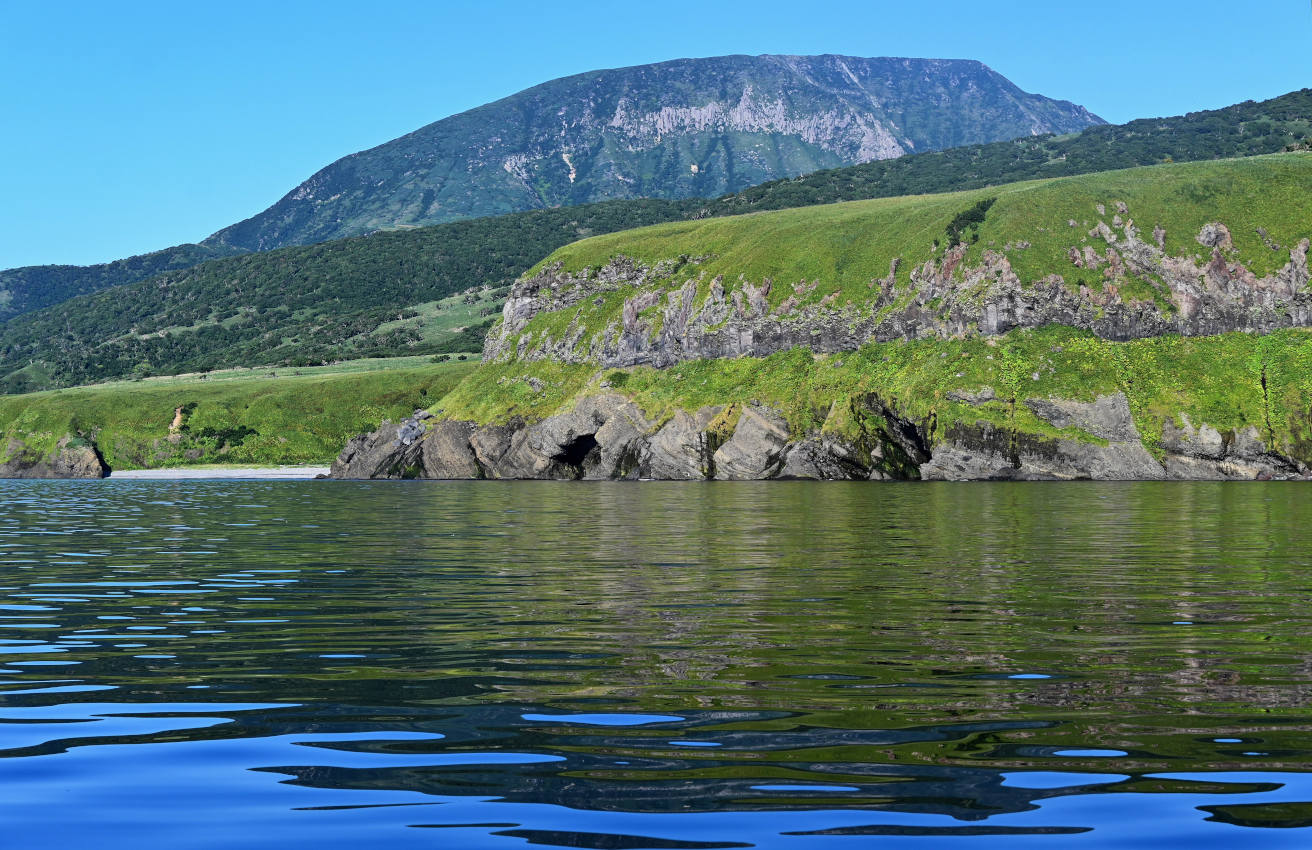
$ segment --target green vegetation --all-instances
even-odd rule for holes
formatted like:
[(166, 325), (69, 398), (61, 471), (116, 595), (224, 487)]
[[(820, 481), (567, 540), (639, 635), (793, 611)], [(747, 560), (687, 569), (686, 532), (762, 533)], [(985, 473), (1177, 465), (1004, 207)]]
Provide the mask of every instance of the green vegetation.
[[(1072, 279), (1091, 274), (1072, 265), (1067, 252), (1089, 246), (1100, 252), (1107, 246), (1092, 230), (1100, 221), (1113, 222), (1120, 202), (1147, 240), (1157, 225), (1165, 229), (1165, 251), (1175, 256), (1207, 256), (1195, 238), (1205, 223), (1220, 221), (1230, 226), (1235, 248), (1230, 257), (1262, 276), (1289, 262), (1289, 247), (1312, 235), (1312, 154), (1299, 153), (1202, 163), (1175, 164), (1016, 184), (971, 192), (865, 201), (661, 225), (579, 241), (556, 251), (537, 267), (558, 263), (571, 273), (594, 268), (621, 254), (649, 266), (675, 258), (705, 258), (696, 265), (674, 265), (677, 270), (651, 285), (672, 289), (691, 277), (700, 279), (703, 298), (713, 277), (723, 275), (726, 290), (737, 286), (740, 278), (756, 284), (773, 279), (772, 305), (794, 296), (803, 305), (827, 298), (864, 308), (878, 291), (874, 281), (884, 276), (894, 260), (901, 260), (896, 279), (899, 286), (908, 287), (912, 270), (925, 261), (941, 258), (940, 240), (954, 232), (972, 242), (964, 262), (977, 264), (986, 250), (1004, 252), (1022, 281), (1036, 281), (1058, 272)], [(534, 316), (527, 332), (558, 338), (575, 317), (592, 334), (617, 321), (628, 290), (621, 290), (596, 303), (588, 299), (569, 312)], [(1139, 281), (1145, 297), (1168, 298), (1157, 281)], [(1094, 272), (1087, 282), (1100, 288), (1103, 275)], [(792, 286), (801, 283), (819, 284), (799, 293)]]
[[(819, 429), (843, 434), (853, 426), (849, 401), (874, 393), (913, 420), (932, 422), (940, 438), (953, 424), (984, 422), (1033, 434), (1091, 441), (1095, 438), (1072, 429), (1060, 432), (1033, 415), (1023, 403), (1027, 398), (1064, 398), (1085, 401), (1120, 391), (1126, 394), (1139, 429), (1150, 449), (1156, 446), (1165, 421), (1186, 414), (1196, 426), (1206, 422), (1223, 433), (1255, 425), (1267, 443), (1305, 462), (1312, 462), (1312, 330), (1288, 330), (1261, 337), (1244, 334), (1191, 338), (1168, 336), (1117, 344), (1070, 328), (1052, 326), (989, 338), (902, 341), (867, 345), (854, 352), (819, 357), (802, 348), (762, 358), (688, 361), (663, 370), (644, 367), (598, 372), (593, 368), (548, 362), (487, 363), (465, 379), (438, 405), (447, 417), (499, 424), (517, 416), (532, 421), (569, 407), (575, 399), (602, 391), (620, 392), (634, 399), (654, 421), (664, 421), (677, 410), (694, 411), (704, 406), (764, 403), (782, 410), (795, 436)], [(998, 398), (976, 406), (948, 398), (953, 391), (974, 393), (987, 385)]]
[[(489, 321), (499, 312), (499, 297), (519, 273), (554, 248), (579, 238), (676, 218), (682, 209), (674, 202), (635, 200), (458, 222), (427, 229), (381, 233), (365, 237), (223, 259), (77, 299), (8, 321), (0, 334), (0, 387), (11, 393), (82, 384), (127, 377), (192, 372), (237, 365), (311, 365), (351, 358), (478, 351)], [(439, 320), (436, 301), (455, 308)]]
[(0, 322), (82, 295), (145, 279), (167, 271), (185, 269), (209, 260), (242, 253), (240, 249), (220, 245), (206, 246), (188, 244), (169, 248), (108, 263), (85, 266), (57, 265), (31, 266), (0, 271)]
[[(474, 368), (474, 363), (410, 363), (405, 368), (344, 370), (339, 368), (306, 369), (302, 375), (232, 374), (206, 378), (156, 380), (64, 390), (0, 398), (0, 451), (16, 438), (38, 452), (48, 452), (62, 436), (73, 435), (94, 439), (112, 469), (154, 468), (201, 464), (326, 464), (336, 457), (349, 437), (375, 428), (385, 419), (396, 421), (442, 397)], [(175, 432), (170, 427), (179, 409), (183, 420)]]

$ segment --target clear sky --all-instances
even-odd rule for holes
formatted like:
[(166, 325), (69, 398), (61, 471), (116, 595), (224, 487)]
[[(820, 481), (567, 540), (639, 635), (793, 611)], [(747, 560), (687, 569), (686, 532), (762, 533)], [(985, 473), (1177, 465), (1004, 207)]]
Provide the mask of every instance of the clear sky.
[(1079, 103), (1112, 122), (1218, 107), (1312, 86), (1312, 7), (1307, 0), (1099, 0), (1087, 3), (1022, 0), (787, 0), (663, 0), (657, 3), (495, 0), (472, 2), (289, 0), (202, 2), (138, 0), (0, 0), (0, 269), (27, 264), (100, 262), (199, 239), (265, 208), (325, 164), (455, 113), (569, 73), (683, 57), (775, 53), (980, 59), (1027, 90)]

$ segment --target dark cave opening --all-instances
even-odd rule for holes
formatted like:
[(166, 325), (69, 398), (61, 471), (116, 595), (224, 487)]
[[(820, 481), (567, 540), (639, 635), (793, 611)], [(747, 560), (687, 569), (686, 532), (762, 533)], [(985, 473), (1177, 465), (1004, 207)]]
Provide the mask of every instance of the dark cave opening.
[(584, 461), (599, 445), (594, 434), (585, 434), (577, 437), (572, 441), (562, 447), (560, 452), (552, 458), (557, 461), (570, 466), (581, 467)]

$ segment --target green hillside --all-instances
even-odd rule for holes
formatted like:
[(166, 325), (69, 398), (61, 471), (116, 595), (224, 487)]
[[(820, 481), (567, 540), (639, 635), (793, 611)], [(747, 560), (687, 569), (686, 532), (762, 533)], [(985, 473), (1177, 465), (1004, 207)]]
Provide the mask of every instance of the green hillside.
[[(629, 201), (458, 222), (420, 230), (398, 231), (224, 259), (68, 301), (42, 311), (15, 318), (0, 328), (0, 386), (8, 393), (84, 384), (123, 377), (190, 372), (241, 365), (301, 365), (363, 357), (479, 351), (483, 333), (500, 309), (496, 297), (526, 268), (553, 249), (578, 238), (679, 217), (686, 208), (670, 201)], [(438, 317), (438, 302), (474, 288), (467, 297), (479, 306), (471, 313), (464, 297), (448, 301)]]
[(31, 266), (0, 270), (0, 322), (56, 304), (78, 296), (145, 279), (165, 272), (189, 268), (209, 260), (234, 255), (243, 251), (225, 246), (181, 245), (112, 262), (87, 266), (55, 265)]
[[(665, 224), (583, 240), (552, 253), (529, 274), (559, 264), (565, 274), (597, 269), (621, 254), (649, 267), (665, 261), (664, 273), (647, 277), (643, 291), (674, 289), (691, 277), (699, 279), (699, 299), (705, 299), (711, 279), (722, 275), (726, 291), (772, 279), (771, 307), (793, 298), (798, 308), (820, 302), (837, 307), (868, 304), (877, 292), (871, 281), (883, 278), (898, 259), (897, 285), (906, 288), (917, 265), (941, 258), (955, 228), (970, 245), (961, 265), (977, 264), (987, 250), (1004, 254), (1021, 281), (1035, 281), (1052, 274), (1065, 274), (1070, 285), (1104, 286), (1104, 274), (1073, 267), (1068, 252), (1088, 246), (1100, 251), (1107, 246), (1092, 230), (1101, 221), (1119, 220), (1118, 202), (1145, 235), (1162, 227), (1166, 255), (1204, 258), (1209, 252), (1195, 240), (1204, 224), (1222, 222), (1229, 226), (1235, 247), (1227, 256), (1262, 277), (1289, 262), (1289, 248), (1312, 235), (1312, 153), (1295, 153), (1224, 161), (1166, 165), (1024, 183), (959, 193), (862, 201), (741, 216)], [(618, 320), (624, 303), (641, 288), (630, 285), (561, 313), (543, 313), (533, 318), (525, 332), (556, 339), (572, 321), (595, 333)], [(1147, 299), (1169, 299), (1169, 294), (1153, 280), (1119, 279), (1112, 282)], [(959, 225), (979, 212), (979, 223)], [(815, 284), (795, 291), (797, 282)]]
[[(295, 374), (216, 375), (210, 378), (160, 379), (30, 394), (0, 398), (0, 452), (10, 452), (10, 440), (19, 440), (35, 453), (44, 454), (64, 435), (93, 439), (112, 469), (158, 468), (200, 464), (325, 464), (332, 461), (348, 438), (387, 419), (396, 421), (441, 398), (474, 367), (471, 362), (394, 364), (379, 370), (304, 369)], [(184, 417), (176, 432), (170, 427), (179, 408)]]

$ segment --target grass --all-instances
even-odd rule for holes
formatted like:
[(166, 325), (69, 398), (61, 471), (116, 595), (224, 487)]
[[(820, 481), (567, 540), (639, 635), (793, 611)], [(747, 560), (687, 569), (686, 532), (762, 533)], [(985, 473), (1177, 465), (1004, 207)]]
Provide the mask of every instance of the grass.
[(417, 314), (381, 324), (371, 332), (376, 336), (381, 336), (397, 330), (414, 329), (420, 333), (419, 343), (428, 344), (444, 342), (465, 328), (485, 322), (488, 317), (499, 313), (504, 300), (503, 290), (480, 287), (442, 299), (413, 305), (404, 311)]
[[(302, 375), (233, 374), (202, 379), (157, 379), (0, 397), (0, 451), (6, 452), (10, 438), (20, 439), (32, 450), (48, 452), (60, 438), (68, 434), (92, 437), (112, 469), (158, 468), (219, 463), (245, 465), (320, 464), (332, 461), (352, 435), (377, 428), (384, 419), (395, 421), (437, 401), (475, 368), (474, 362), (408, 363), (402, 368), (366, 362), (350, 366), (298, 370)], [(184, 426), (176, 433), (169, 432), (177, 408), (184, 409)]]
[[(307, 366), (301, 367), (275, 366), (238, 367), (201, 373), (187, 373), (171, 376), (158, 376), (128, 380), (110, 381), (84, 387), (29, 394), (18, 398), (32, 398), (93, 387), (100, 389), (146, 388), (160, 386), (191, 385), (198, 382), (206, 384), (233, 381), (256, 381), (261, 382), (296, 377), (322, 377), (360, 374), (387, 371), (422, 369), (435, 361), (430, 354), (384, 358), (370, 358), (344, 361), (321, 366)], [(482, 355), (478, 352), (469, 352), (465, 359), (475, 361)]]

